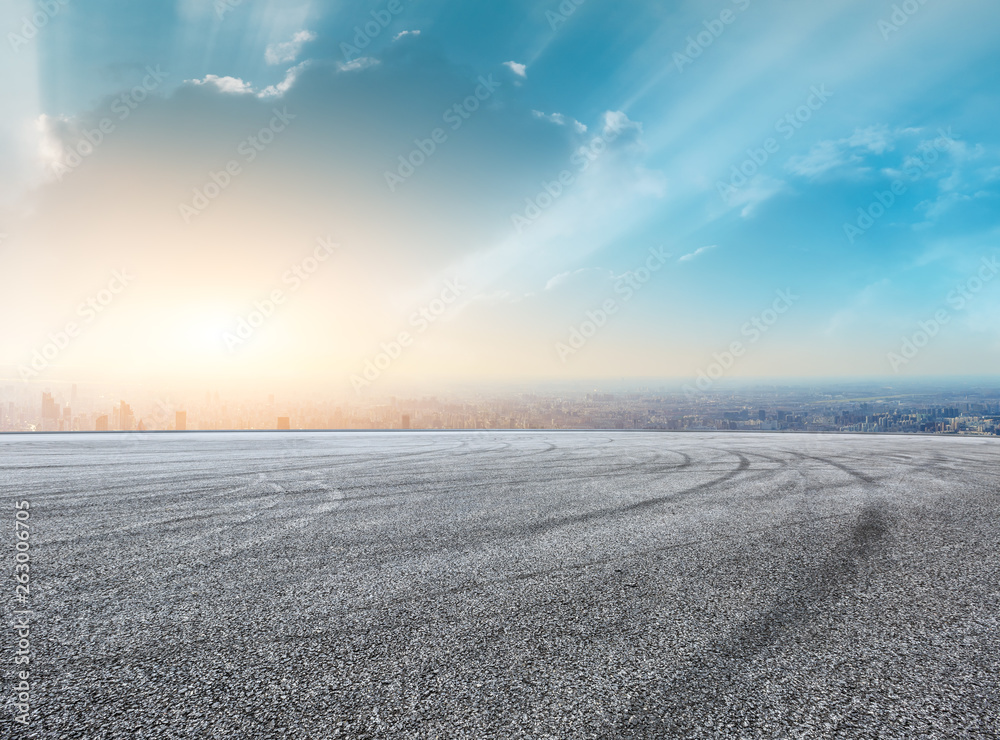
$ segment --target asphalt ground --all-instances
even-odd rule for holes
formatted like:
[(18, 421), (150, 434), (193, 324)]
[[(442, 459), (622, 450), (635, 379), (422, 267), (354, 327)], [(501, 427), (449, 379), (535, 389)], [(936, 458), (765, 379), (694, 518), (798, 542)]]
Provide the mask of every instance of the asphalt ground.
[(18, 605), (12, 576), (0, 598), (8, 625), (15, 609), (30, 609), (30, 724), (15, 723), (17, 631), (6, 630), (2, 736), (50, 738), (782, 738), (1000, 737), (1000, 440), (946, 437), (544, 431), (540, 432), (0, 435), (0, 549), (9, 573), (15, 574), (15, 501), (30, 501), (30, 598)]

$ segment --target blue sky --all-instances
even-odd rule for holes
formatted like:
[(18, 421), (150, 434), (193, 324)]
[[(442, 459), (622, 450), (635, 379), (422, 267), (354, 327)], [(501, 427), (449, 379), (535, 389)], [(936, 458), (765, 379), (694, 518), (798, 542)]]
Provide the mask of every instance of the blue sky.
[[(4, 8), (0, 224), (3, 274), (18, 276), (3, 302), (29, 318), (6, 331), (0, 357), (10, 376), (111, 272), (125, 264), (141, 277), (47, 372), (97, 372), (103, 361), (128, 374), (188, 374), (193, 365), (221, 375), (270, 373), (277, 352), (309, 377), (341, 386), (454, 277), (466, 287), (390, 373), (402, 377), (693, 377), (736, 340), (749, 346), (728, 374), (739, 376), (994, 373), (1000, 359), (1000, 281), (974, 281), (998, 250), (1000, 166), (996, 31), (1000, 8), (984, 0), (788, 4), (755, 0), (668, 3), (554, 2), (206, 2), (12, 3)], [(234, 357), (223, 337), (320, 237), (329, 235), (342, 245), (336, 266), (318, 275)], [(234, 159), (241, 171), (219, 197), (186, 219), (182, 207)], [(742, 328), (771, 305), (780, 289), (799, 297), (752, 347)], [(293, 117), (250, 162), (238, 146), (274, 120), (276, 109)], [(890, 359), (941, 309), (949, 319), (911, 359)], [(115, 126), (77, 167), (65, 168), (73, 148), (108, 116)], [(621, 280), (641, 269), (653, 248), (671, 256), (627, 299)], [(122, 119), (121, 97), (145, 80), (150, 88)], [(564, 347), (587, 321), (603, 324), (570, 353)], [(609, 298), (617, 309), (604, 323), (594, 317)]]

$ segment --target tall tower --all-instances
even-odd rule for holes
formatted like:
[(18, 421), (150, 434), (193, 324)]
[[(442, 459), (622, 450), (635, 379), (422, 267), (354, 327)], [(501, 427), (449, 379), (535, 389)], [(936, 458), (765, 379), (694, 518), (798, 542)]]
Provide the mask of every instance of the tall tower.
[(60, 417), (60, 410), (54, 399), (52, 394), (48, 392), (42, 392), (41, 414), (42, 418), (41, 431), (57, 431)]
[(123, 401), (120, 402), (119, 417), (119, 430), (124, 431), (133, 431), (135, 428), (135, 418), (134, 413), (129, 404)]

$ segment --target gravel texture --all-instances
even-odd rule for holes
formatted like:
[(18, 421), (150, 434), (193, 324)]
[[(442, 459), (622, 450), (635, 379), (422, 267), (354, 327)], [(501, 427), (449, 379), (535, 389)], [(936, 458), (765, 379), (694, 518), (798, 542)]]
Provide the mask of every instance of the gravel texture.
[[(977, 438), (598, 432), (415, 432), (0, 436), (3, 557), (13, 571), (15, 499), (31, 504), (32, 720), (27, 729), (13, 723), (13, 631), (5, 639), (2, 736), (52, 738), (889, 738), (1000, 737), (1000, 442)], [(10, 623), (15, 584), (0, 599)]]

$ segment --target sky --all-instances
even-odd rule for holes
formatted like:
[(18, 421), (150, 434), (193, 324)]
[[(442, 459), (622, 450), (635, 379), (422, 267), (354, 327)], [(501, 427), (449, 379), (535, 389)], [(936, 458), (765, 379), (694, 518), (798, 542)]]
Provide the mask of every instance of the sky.
[(241, 0), (13, 2), (0, 9), (0, 310), (0, 378), (35, 383), (68, 379), (253, 384), (364, 394), (390, 382), (611, 378), (896, 377), (995, 373), (1000, 364), (1000, 256), (999, 7), (988, 0), (806, 3), (735, 0), (618, 3), (595, 0), (477, 3), (422, 0), (339, 2)]

